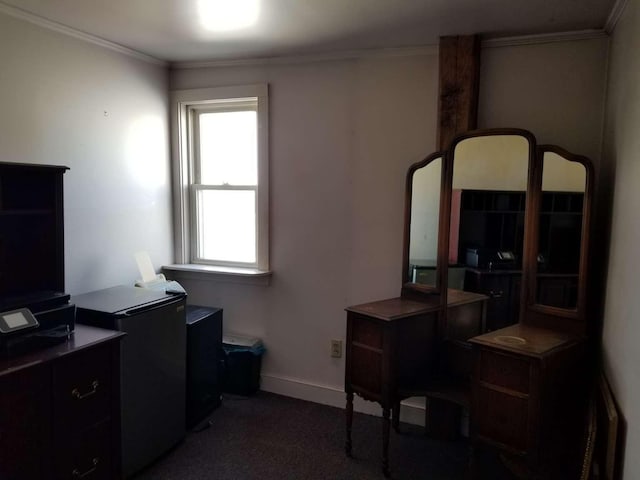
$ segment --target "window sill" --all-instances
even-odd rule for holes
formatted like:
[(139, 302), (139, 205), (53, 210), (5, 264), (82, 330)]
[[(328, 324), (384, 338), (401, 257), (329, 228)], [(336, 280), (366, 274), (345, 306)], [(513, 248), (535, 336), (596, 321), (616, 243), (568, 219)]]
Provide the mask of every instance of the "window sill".
[(268, 271), (251, 268), (227, 267), (207, 265), (191, 264), (174, 264), (162, 266), (162, 270), (168, 278), (179, 281), (183, 279), (186, 280), (193, 280), (208, 281), (266, 286), (270, 284), (270, 279), (272, 275), (272, 271)]

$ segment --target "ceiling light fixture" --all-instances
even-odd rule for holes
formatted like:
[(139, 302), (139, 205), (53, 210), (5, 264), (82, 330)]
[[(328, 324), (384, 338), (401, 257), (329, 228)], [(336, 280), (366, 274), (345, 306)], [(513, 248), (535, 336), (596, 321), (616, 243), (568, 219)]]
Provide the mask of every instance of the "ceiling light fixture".
[(198, 0), (198, 9), (201, 22), (204, 28), (211, 31), (221, 32), (239, 30), (252, 26), (257, 22), (260, 9), (260, 0)]

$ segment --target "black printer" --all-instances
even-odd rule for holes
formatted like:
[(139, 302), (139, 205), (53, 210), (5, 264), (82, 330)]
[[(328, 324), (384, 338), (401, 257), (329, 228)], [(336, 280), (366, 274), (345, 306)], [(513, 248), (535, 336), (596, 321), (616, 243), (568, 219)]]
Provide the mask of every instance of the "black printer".
[(55, 293), (43, 294), (42, 292), (36, 295), (28, 295), (17, 297), (0, 299), (0, 354), (5, 357), (17, 355), (62, 342), (68, 339), (74, 330), (75, 324), (75, 305), (69, 303), (70, 295), (63, 293)]

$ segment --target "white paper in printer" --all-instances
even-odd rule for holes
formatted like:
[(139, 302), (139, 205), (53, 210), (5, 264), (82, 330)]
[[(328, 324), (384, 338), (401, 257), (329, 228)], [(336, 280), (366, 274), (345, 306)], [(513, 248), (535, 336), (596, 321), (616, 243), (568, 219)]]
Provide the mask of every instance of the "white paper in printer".
[(142, 251), (134, 254), (135, 259), (138, 266), (139, 271), (142, 278), (135, 282), (135, 286), (150, 289), (164, 291), (167, 293), (186, 293), (183, 287), (176, 281), (167, 281), (165, 276), (162, 274), (156, 274), (148, 252)]

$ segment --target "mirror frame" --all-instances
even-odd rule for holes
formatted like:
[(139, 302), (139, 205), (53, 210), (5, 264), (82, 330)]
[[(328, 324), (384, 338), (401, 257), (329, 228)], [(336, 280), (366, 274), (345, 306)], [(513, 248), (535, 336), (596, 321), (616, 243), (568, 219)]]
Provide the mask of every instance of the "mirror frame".
[[(455, 155), (456, 146), (463, 141), (468, 139), (481, 137), (496, 136), (520, 136), (526, 138), (529, 143), (529, 151), (527, 181), (527, 187), (525, 203), (526, 207), (525, 214), (525, 233), (523, 242), (523, 252), (527, 252), (527, 235), (526, 235), (529, 213), (530, 190), (533, 180), (533, 160), (536, 154), (536, 140), (534, 135), (527, 130), (515, 128), (497, 128), (491, 129), (473, 130), (457, 136), (453, 140), (447, 152), (447, 177), (445, 180), (444, 190), (445, 194), (441, 201), (446, 203), (445, 221), (446, 238), (443, 244), (443, 251), (439, 253), (439, 262), (442, 258), (443, 263), (438, 263), (439, 271), (441, 265), (446, 265), (447, 267), (443, 273), (442, 277), (443, 284), (447, 284), (448, 280), (448, 255), (450, 238), (450, 227), (451, 205), (453, 186), (453, 179)], [(523, 269), (524, 267), (524, 257), (523, 259)]]
[[(594, 187), (594, 168), (592, 162), (586, 157), (574, 154), (556, 145), (544, 144), (538, 146), (535, 136), (527, 130), (515, 128), (495, 128), (469, 131), (455, 137), (447, 149), (435, 152), (410, 167), (406, 175), (404, 237), (401, 297), (419, 300), (432, 299), (437, 295), (441, 304), (446, 306), (448, 278), (451, 204), (455, 149), (458, 144), (470, 138), (503, 135), (515, 135), (525, 137), (529, 142), (529, 156), (525, 210), (519, 322), (534, 326), (583, 334), (587, 333), (586, 295), (587, 289), (587, 272)], [(577, 305), (574, 310), (536, 303), (537, 275), (537, 263), (540, 221), (539, 216), (542, 191), (542, 177), (545, 152), (552, 152), (570, 161), (582, 164), (586, 172), (581, 231), (581, 249), (579, 261)], [(409, 281), (409, 254), (412, 188), (413, 176), (416, 170), (429, 164), (438, 158), (442, 158), (436, 277), (436, 286), (418, 284)]]
[[(574, 154), (556, 145), (545, 144), (537, 147), (534, 169), (534, 178), (531, 187), (531, 203), (526, 204), (531, 213), (525, 221), (526, 234), (524, 239), (529, 241), (525, 246), (525, 257), (523, 261), (523, 283), (521, 309), (520, 317), (522, 321), (540, 326), (577, 332), (585, 332), (587, 278), (588, 274), (589, 238), (592, 210), (594, 183), (594, 170), (592, 162), (586, 157)], [(577, 162), (585, 167), (585, 188), (583, 200), (581, 234), (581, 248), (579, 260), (577, 302), (576, 308), (572, 309), (562, 308), (536, 303), (537, 289), (537, 259), (539, 242), (540, 214), (542, 195), (542, 182), (544, 163), (544, 156), (546, 152), (554, 153), (568, 161)], [(563, 320), (558, 324), (559, 319)]]
[[(442, 220), (444, 216), (443, 211), (443, 191), (446, 174), (446, 162), (445, 157), (446, 151), (437, 151), (424, 158), (424, 159), (411, 165), (406, 175), (405, 192), (404, 227), (403, 238), (404, 238), (403, 249), (402, 286), (401, 297), (418, 297), (426, 295), (436, 295), (441, 293), (441, 286), (444, 285), (442, 276), (441, 259), (443, 240)], [(436, 266), (436, 282), (435, 286), (415, 283), (410, 281), (409, 272), (409, 262), (411, 223), (413, 180), (414, 173), (419, 169), (428, 165), (440, 158), (441, 160), (440, 203), (439, 207), (438, 230), (438, 238)]]

